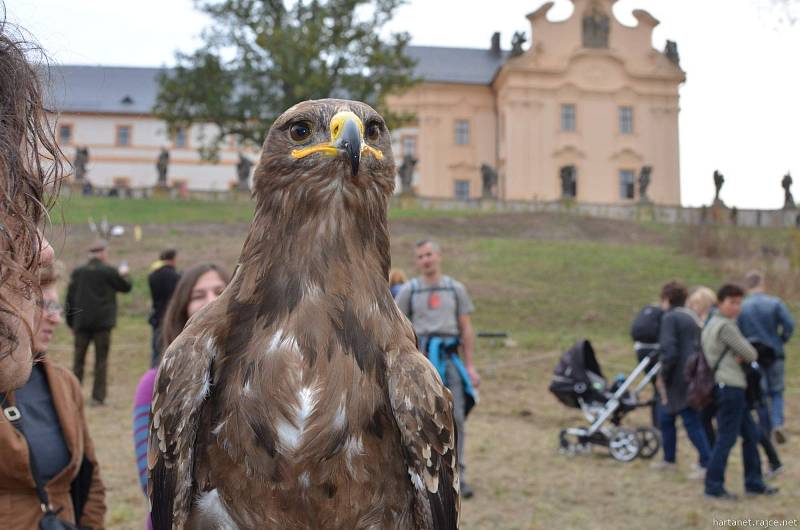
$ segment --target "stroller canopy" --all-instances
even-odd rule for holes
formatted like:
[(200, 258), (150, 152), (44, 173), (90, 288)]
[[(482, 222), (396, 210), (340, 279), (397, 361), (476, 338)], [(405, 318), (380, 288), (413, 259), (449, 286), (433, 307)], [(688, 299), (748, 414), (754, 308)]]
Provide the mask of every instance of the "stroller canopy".
[(603, 391), (605, 387), (605, 380), (591, 344), (588, 340), (581, 340), (562, 355), (554, 373), (553, 379), (549, 388), (552, 393), (565, 405), (576, 408), (581, 408), (577, 398), (581, 397), (585, 401), (604, 401)]

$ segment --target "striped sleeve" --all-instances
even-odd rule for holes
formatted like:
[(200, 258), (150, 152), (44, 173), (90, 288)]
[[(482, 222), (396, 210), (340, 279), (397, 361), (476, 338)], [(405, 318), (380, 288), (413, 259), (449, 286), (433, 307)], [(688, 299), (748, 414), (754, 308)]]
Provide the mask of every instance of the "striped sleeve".
[(134, 400), (133, 411), (133, 439), (135, 451), (136, 462), (140, 485), (146, 496), (147, 486), (147, 478), (148, 474), (147, 467), (148, 434), (151, 415), (151, 404), (154, 384), (156, 373), (156, 369), (151, 369), (144, 374), (137, 387)]
[(757, 352), (741, 333), (736, 325), (727, 323), (722, 325), (719, 334), (720, 340), (732, 350), (737, 355), (750, 362), (757, 360)]

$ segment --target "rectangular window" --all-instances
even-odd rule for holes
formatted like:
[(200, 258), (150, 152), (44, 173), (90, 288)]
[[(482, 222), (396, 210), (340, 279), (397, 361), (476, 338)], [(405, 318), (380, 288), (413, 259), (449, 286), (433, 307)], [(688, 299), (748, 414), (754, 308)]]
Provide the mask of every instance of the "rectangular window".
[(469, 133), (470, 133), (468, 120), (457, 120), (455, 124), (455, 141), (456, 145), (469, 145)]
[(62, 144), (67, 145), (72, 143), (72, 125), (59, 125), (59, 143)]
[(402, 139), (402, 156), (410, 155), (416, 157), (416, 137), (412, 136), (404, 136)]
[(630, 169), (623, 169), (619, 171), (620, 185), (620, 196), (624, 199), (631, 199), (635, 198), (635, 171)]
[(175, 131), (174, 140), (174, 144), (176, 148), (185, 148), (187, 145), (187, 133), (185, 127), (177, 127)]
[(561, 107), (561, 131), (576, 131), (576, 108), (574, 104), (562, 104)]
[(127, 146), (131, 145), (131, 126), (123, 125), (117, 126), (116, 137), (116, 145), (121, 146)]
[(470, 180), (455, 180), (454, 190), (455, 198), (459, 200), (469, 200), (470, 196)]
[(633, 107), (624, 106), (619, 108), (619, 125), (620, 133), (625, 134), (629, 134), (633, 133)]

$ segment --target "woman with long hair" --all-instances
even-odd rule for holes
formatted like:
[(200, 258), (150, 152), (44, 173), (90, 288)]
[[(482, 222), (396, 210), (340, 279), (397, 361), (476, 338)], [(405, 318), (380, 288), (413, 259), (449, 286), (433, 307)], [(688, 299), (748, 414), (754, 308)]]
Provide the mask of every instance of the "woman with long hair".
[[(191, 316), (221, 295), (229, 281), (229, 274), (213, 263), (203, 263), (185, 270), (176, 286), (162, 322), (161, 343), (161, 353), (177, 338)], [(155, 368), (149, 369), (140, 380), (135, 395), (133, 411), (133, 433), (140, 484), (147, 495), (147, 441), (151, 412), (151, 403), (158, 362)], [(150, 523), (148, 517), (148, 528)]]
[[(53, 363), (47, 355), (48, 348), (56, 330), (62, 321), (62, 311), (57, 286), (59, 275), (54, 266), (41, 270), (41, 321), (32, 342), (36, 360), (29, 379), (24, 386), (5, 395), (4, 407), (6, 417), (20, 415), (15, 421), (0, 422), (0, 505), (0, 528), (51, 528), (42, 520), (55, 518), (80, 528), (103, 529), (106, 510), (105, 491), (84, 412), (84, 404), (80, 384), (70, 370)], [(42, 485), (43, 496), (32, 486), (37, 483)], [(42, 505), (48, 506), (48, 513), (43, 512)]]
[(48, 208), (56, 198), (63, 173), (63, 156), (55, 140), (54, 130), (47, 121), (40, 81), (42, 70), (27, 59), (31, 53), (43, 55), (40, 48), (30, 42), (21, 29), (5, 20), (5, 9), (0, 1), (0, 124), (0, 391), (7, 391), (22, 385), (28, 380), (32, 363), (31, 347), (36, 327), (36, 303), (39, 298), (38, 269), (53, 262), (53, 250), (40, 231), (40, 226), (47, 217)]

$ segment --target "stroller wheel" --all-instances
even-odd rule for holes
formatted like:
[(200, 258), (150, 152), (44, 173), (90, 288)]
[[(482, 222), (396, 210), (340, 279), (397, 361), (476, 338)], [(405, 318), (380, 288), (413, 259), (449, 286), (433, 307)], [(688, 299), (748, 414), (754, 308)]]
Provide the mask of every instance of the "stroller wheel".
[(661, 446), (660, 435), (657, 429), (641, 427), (636, 431), (639, 438), (640, 446), (639, 457), (646, 459), (649, 459), (655, 456), (658, 452)]
[(623, 462), (629, 462), (633, 460), (638, 456), (641, 445), (639, 438), (636, 432), (630, 429), (624, 428), (615, 428), (609, 439), (609, 451), (612, 457), (617, 460)]
[(591, 449), (591, 445), (585, 443), (573, 435), (569, 434), (567, 429), (562, 429), (559, 434), (559, 451), (561, 454), (574, 455), (580, 453), (588, 453)]

